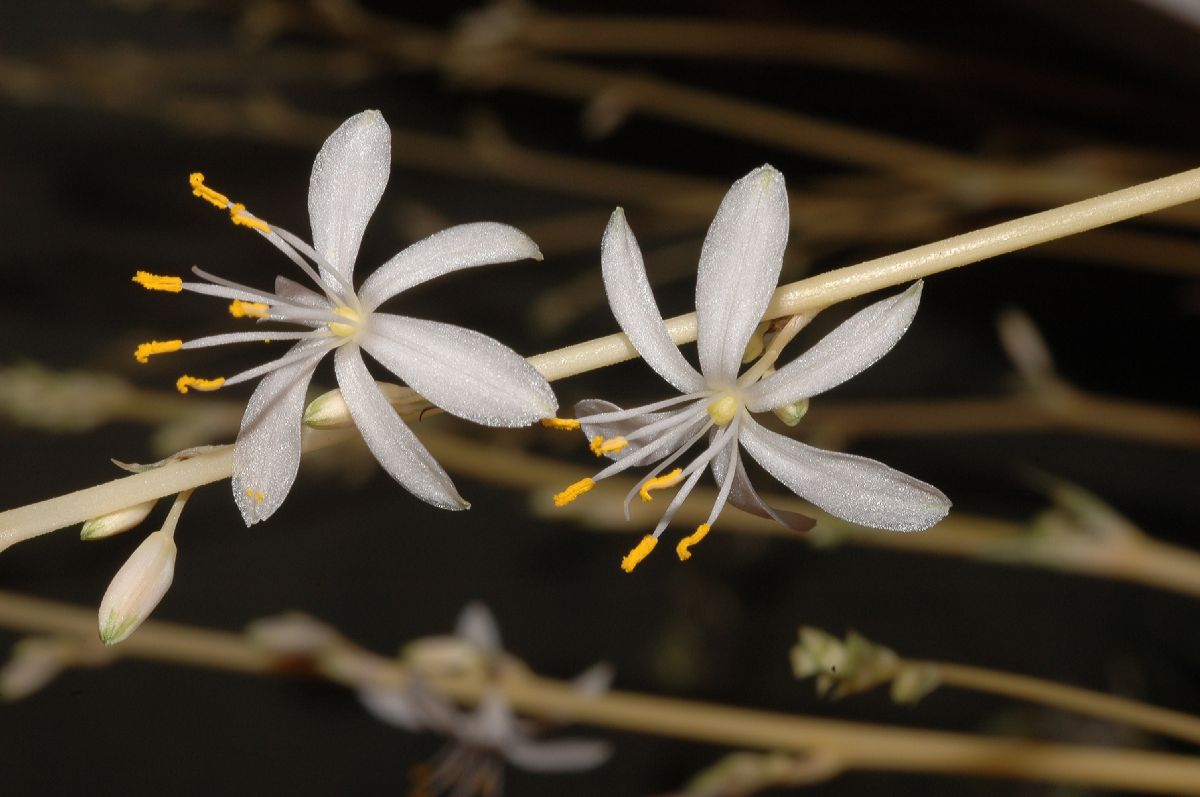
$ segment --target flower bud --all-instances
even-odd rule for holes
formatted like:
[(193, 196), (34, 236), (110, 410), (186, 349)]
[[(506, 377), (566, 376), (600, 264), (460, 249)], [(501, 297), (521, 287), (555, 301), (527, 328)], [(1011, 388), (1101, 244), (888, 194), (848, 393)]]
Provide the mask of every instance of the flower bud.
[(909, 705), (914, 704), (933, 691), (940, 685), (940, 675), (935, 667), (929, 666), (901, 666), (894, 677), (891, 686), (891, 697), (893, 701), (899, 704)]
[[(336, 389), (319, 396), (310, 403), (304, 411), (303, 423), (310, 428), (326, 430), (346, 427), (352, 424), (352, 419), (340, 391)], [(408, 420), (417, 420), (422, 412), (430, 409), (431, 405), (423, 398), (410, 388), (386, 382), (377, 382), (376, 386), (402, 417)]]
[(108, 646), (124, 640), (145, 621), (166, 593), (172, 582), (177, 549), (170, 533), (160, 530), (148, 536), (134, 552), (120, 569), (110, 584), (101, 602), (98, 615), (100, 639)]
[(334, 628), (305, 614), (298, 612), (290, 612), (282, 615), (255, 620), (247, 628), (247, 634), (253, 643), (272, 653), (285, 656), (310, 656), (315, 655), (341, 642), (342, 638)]
[(56, 677), (69, 665), (72, 653), (77, 644), (61, 638), (43, 637), (30, 637), (20, 641), (14, 646), (11, 659), (0, 670), (0, 699), (11, 701), (22, 699), (36, 692)]
[(809, 399), (805, 398), (798, 401), (783, 405), (774, 409), (773, 412), (784, 424), (790, 427), (797, 425), (806, 414), (809, 408)]
[(742, 363), (747, 364), (758, 358), (764, 352), (765, 348), (764, 335), (771, 322), (761, 322), (755, 329), (750, 338), (744, 351), (742, 359)]
[(144, 503), (118, 510), (86, 521), (81, 528), (80, 540), (93, 540), (105, 538), (130, 530), (144, 521), (157, 502), (156, 498)]

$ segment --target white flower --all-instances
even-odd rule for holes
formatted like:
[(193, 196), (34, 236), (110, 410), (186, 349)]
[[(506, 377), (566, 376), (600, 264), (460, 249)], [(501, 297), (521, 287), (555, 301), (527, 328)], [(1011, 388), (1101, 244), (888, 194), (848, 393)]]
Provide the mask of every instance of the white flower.
[[(858, 524), (897, 531), (924, 530), (947, 515), (950, 502), (937, 488), (866, 458), (814, 448), (764, 429), (750, 414), (794, 406), (849, 379), (882, 357), (906, 331), (918, 307), (921, 284), (859, 311), (792, 363), (766, 376), (783, 344), (800, 326), (796, 323), (780, 332), (778, 345), (739, 378), (739, 366), (776, 286), (788, 233), (788, 199), (782, 174), (765, 165), (736, 182), (724, 198), (705, 239), (700, 258), (696, 292), (700, 372), (691, 366), (669, 336), (646, 277), (640, 250), (620, 208), (613, 214), (602, 241), (602, 268), (609, 302), (617, 321), (645, 361), (682, 395), (627, 411), (599, 399), (580, 402), (575, 409), (594, 452), (615, 462), (555, 496), (555, 504), (562, 506), (593, 487), (596, 482), (635, 466), (657, 464), (626, 497), (625, 508), (636, 493), (649, 502), (652, 490), (683, 484), (652, 534), (646, 535), (621, 563), (629, 573), (650, 551), (707, 466), (711, 468), (720, 491), (707, 521), (677, 545), (679, 558), (690, 558), (689, 548), (707, 533), (726, 503), (801, 530), (811, 527), (812, 519), (770, 507), (758, 496), (746, 476), (739, 449), (743, 447), (765, 470), (802, 497), (833, 515)], [(691, 463), (661, 476), (662, 472), (707, 435), (708, 445)]]
[[(415, 673), (403, 690), (366, 684), (360, 691), (360, 700), (376, 718), (412, 732), (429, 731), (449, 736), (453, 740), (425, 770), (419, 785), (433, 794), (456, 789), (453, 794), (474, 794), (484, 797), (494, 797), (503, 791), (503, 760), (527, 771), (543, 773), (583, 771), (601, 765), (611, 753), (608, 743), (587, 739), (562, 739), (545, 741), (538, 739), (539, 725), (516, 717), (500, 690), (489, 690), (473, 711), (465, 711), (427, 685), (420, 676), (473, 674), (494, 679), (504, 667), (521, 666), (504, 652), (494, 618), (482, 603), (468, 605), (459, 618), (455, 635), (418, 641), (404, 651), (404, 659)], [(596, 695), (606, 692), (611, 681), (611, 668), (598, 664), (576, 678), (573, 685), (580, 693)]]
[(320, 359), (333, 351), (336, 378), (355, 424), (382, 467), (415, 496), (444, 509), (468, 508), (446, 473), (396, 414), (369, 373), (359, 350), (365, 351), (435, 405), (457, 416), (491, 426), (523, 426), (554, 415), (558, 404), (546, 380), (518, 354), (489, 337), (457, 326), (378, 312), (379, 305), (402, 292), (437, 276), (462, 269), (529, 258), (542, 259), (536, 244), (518, 229), (497, 223), (464, 224), (439, 232), (401, 251), (368, 277), (357, 291), (353, 287), (353, 266), (366, 225), (381, 197), (391, 168), (390, 131), (379, 111), (365, 111), (348, 119), (328, 138), (315, 159), (308, 195), (313, 247), (288, 231), (268, 224), (204, 184), (203, 174), (192, 174), (193, 193), (230, 212), (235, 223), (253, 228), (278, 248), (315, 282), (316, 292), (285, 277), (277, 277), (274, 292), (255, 290), (193, 269), (206, 282), (196, 283), (139, 272), (134, 281), (150, 289), (177, 292), (186, 290), (232, 300), (229, 310), (235, 316), (285, 322), (306, 328), (302, 331), (260, 331), (220, 335), (189, 341), (153, 341), (139, 347), (135, 355), (143, 363), (153, 354), (231, 343), (286, 340), (298, 341), (284, 357), (228, 378), (206, 379), (184, 376), (176, 382), (179, 389), (211, 390), (263, 377), (250, 400), (235, 444), (232, 483), (235, 497), (247, 526), (270, 516), (283, 502), (295, 479), (301, 454), (301, 424), (307, 386)]

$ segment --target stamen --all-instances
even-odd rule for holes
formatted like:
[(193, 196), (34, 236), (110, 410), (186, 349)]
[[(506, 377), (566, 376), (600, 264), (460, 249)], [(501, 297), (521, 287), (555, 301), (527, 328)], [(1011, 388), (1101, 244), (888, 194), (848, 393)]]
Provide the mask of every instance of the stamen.
[(204, 185), (204, 174), (197, 172), (189, 175), (189, 182), (192, 187), (194, 195), (209, 202), (218, 208), (224, 210), (230, 206), (230, 200), (224, 195)]
[(540, 421), (542, 425), (548, 428), (568, 431), (580, 429), (580, 421), (573, 419), (547, 418)]
[(598, 435), (592, 438), (590, 445), (591, 451), (598, 457), (608, 454), (617, 452), (623, 449), (628, 445), (628, 441), (623, 437), (617, 437), (606, 440), (603, 436)]
[(136, 360), (140, 363), (144, 364), (148, 363), (149, 356), (157, 354), (168, 353), (174, 352), (180, 350), (183, 345), (182, 340), (171, 340), (169, 341), (151, 341), (147, 343), (140, 344), (137, 348), (134, 355)]
[(263, 221), (253, 216), (247, 212), (244, 204), (238, 203), (230, 206), (230, 211), (231, 219), (235, 225), (245, 226), (265, 234), (271, 233), (271, 228)]
[(149, 290), (154, 290), (178, 293), (182, 291), (182, 278), (173, 276), (163, 276), (155, 275), (145, 271), (138, 271), (133, 278), (134, 282)]
[(651, 535), (645, 535), (641, 540), (622, 560), (620, 565), (622, 570), (627, 573), (631, 573), (638, 564), (650, 554), (658, 542), (657, 538)]
[(189, 392), (189, 388), (193, 388), (200, 391), (214, 391), (220, 388), (226, 380), (222, 377), (218, 377), (214, 379), (205, 379), (184, 375), (179, 378), (176, 382), (177, 390), (181, 393), (185, 394)]
[(269, 305), (257, 302), (248, 302), (237, 299), (234, 299), (229, 306), (228, 310), (231, 315), (236, 318), (252, 317), (255, 318), (268, 318)]
[(668, 474), (650, 479), (639, 489), (639, 494), (643, 501), (649, 502), (653, 499), (650, 493), (651, 490), (664, 489), (675, 485), (680, 481), (682, 474), (682, 469), (676, 468)]
[(564, 491), (554, 495), (553, 500), (556, 507), (561, 507), (570, 503), (581, 495), (589, 491), (596, 485), (592, 478), (585, 478), (567, 487)]
[(708, 533), (710, 529), (710, 525), (708, 523), (699, 525), (694, 533), (680, 540), (676, 547), (676, 553), (681, 561), (685, 561), (691, 558), (692, 555), (689, 549), (694, 545), (700, 542)]

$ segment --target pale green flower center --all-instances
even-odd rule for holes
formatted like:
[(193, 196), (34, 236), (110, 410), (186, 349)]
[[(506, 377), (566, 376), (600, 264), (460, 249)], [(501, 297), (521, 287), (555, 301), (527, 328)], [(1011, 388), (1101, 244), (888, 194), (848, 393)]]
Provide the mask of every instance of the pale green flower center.
[(330, 330), (336, 335), (340, 337), (349, 337), (355, 334), (358, 328), (360, 317), (358, 313), (349, 307), (345, 306), (340, 306), (332, 311), (334, 315), (348, 319), (351, 323), (330, 322), (328, 325)]
[(740, 401), (731, 394), (726, 393), (719, 396), (708, 405), (707, 411), (716, 425), (724, 427), (732, 421), (740, 409)]

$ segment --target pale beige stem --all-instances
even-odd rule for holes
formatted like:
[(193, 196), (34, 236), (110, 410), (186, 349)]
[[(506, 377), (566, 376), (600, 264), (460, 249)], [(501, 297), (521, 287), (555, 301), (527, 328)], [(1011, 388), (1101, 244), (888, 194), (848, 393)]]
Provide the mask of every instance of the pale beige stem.
[[(1200, 795), (1200, 760), (1178, 755), (994, 738), (803, 717), (617, 691), (598, 696), (583, 695), (571, 684), (527, 674), (519, 667), (498, 683), (511, 705), (525, 715), (556, 720), (566, 717), (588, 725), (745, 749), (818, 753), (836, 759), (843, 768), (1008, 778), (1066, 783), (1161, 794)], [(123, 656), (257, 674), (276, 672), (278, 659), (237, 635), (151, 620), (113, 651)], [(87, 638), (94, 634), (94, 619), (90, 610), (0, 591), (0, 625), (21, 631), (72, 634)], [(434, 679), (433, 684), (446, 695), (466, 703), (476, 703), (492, 685), (476, 678)], [(388, 666), (395, 681), (402, 684), (407, 672), (399, 662)]]
[(1029, 701), (1124, 724), (1187, 741), (1193, 744), (1200, 744), (1200, 718), (1180, 712), (1148, 705), (1132, 700), (1022, 675), (954, 663), (914, 661), (905, 659), (903, 664), (932, 667), (937, 672), (941, 684)]

